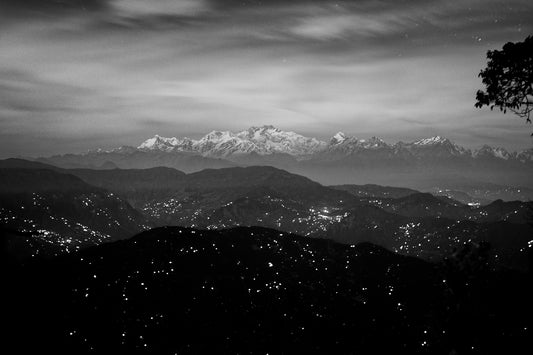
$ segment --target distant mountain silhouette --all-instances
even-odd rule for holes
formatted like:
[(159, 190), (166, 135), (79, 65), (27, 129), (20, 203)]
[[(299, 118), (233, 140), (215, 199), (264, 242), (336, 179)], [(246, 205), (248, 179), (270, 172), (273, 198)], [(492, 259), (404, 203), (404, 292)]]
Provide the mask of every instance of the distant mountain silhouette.
[(114, 163), (110, 161), (107, 161), (101, 165), (100, 168), (101, 169), (118, 169), (118, 166)]
[(106, 169), (111, 164), (116, 167), (127, 169), (143, 169), (157, 167), (172, 167), (187, 172), (197, 171), (208, 168), (219, 168), (235, 166), (236, 164), (223, 159), (203, 157), (198, 155), (184, 152), (177, 152), (170, 154), (160, 151), (143, 151), (135, 149), (125, 149), (121, 149), (108, 152), (104, 151), (92, 151), (86, 154), (78, 155), (73, 154), (59, 155), (46, 158), (40, 158), (36, 161), (68, 169), (100, 169), (103, 165)]
[(9, 159), (0, 160), (0, 169), (43, 169), (60, 171), (64, 169), (57, 167), (54, 165), (47, 164), (35, 161), (25, 160), (27, 159), (11, 158), (7, 158)]
[(158, 168), (138, 170), (131, 169), (119, 170), (87, 170), (74, 169), (68, 171), (93, 185), (101, 187), (119, 194), (141, 208), (146, 203), (172, 199), (206, 198), (214, 202), (216, 207), (251, 193), (256, 189), (267, 187), (277, 194), (281, 194), (285, 198), (291, 199), (301, 202), (311, 202), (316, 204), (337, 202), (341, 200), (355, 200), (348, 194), (325, 187), (307, 178), (275, 168), (266, 166), (257, 167), (206, 169), (195, 173), (187, 174), (173, 169), (163, 168)]
[[(377, 137), (366, 139), (351, 137), (339, 132), (327, 142), (278, 129), (267, 125), (238, 132), (214, 131), (197, 140), (186, 138), (167, 138), (157, 135), (144, 141), (137, 147), (122, 147), (106, 151), (100, 149), (81, 154), (69, 154), (38, 158), (38, 161), (64, 168), (84, 168), (97, 169), (102, 168), (143, 169), (162, 166), (174, 168), (188, 173), (210, 168), (219, 168), (239, 166), (268, 165), (303, 175), (324, 184), (374, 184), (406, 187), (418, 190), (441, 188), (460, 190), (456, 185), (470, 181), (476, 184), (490, 183), (505, 186), (522, 186), (533, 189), (531, 178), (533, 171), (533, 149), (527, 149), (520, 152), (509, 152), (500, 147), (485, 146), (473, 151), (460, 146), (441, 136), (420, 139), (412, 142), (401, 142), (390, 144)], [(524, 198), (533, 198), (533, 190)]]
[(68, 169), (68, 173), (75, 175), (90, 184), (113, 192), (126, 199), (134, 206), (141, 206), (148, 201), (165, 199), (172, 195), (176, 189), (178, 189), (186, 177), (186, 174), (175, 169), (163, 167), (157, 167), (146, 169), (111, 169), (107, 170), (85, 169)]

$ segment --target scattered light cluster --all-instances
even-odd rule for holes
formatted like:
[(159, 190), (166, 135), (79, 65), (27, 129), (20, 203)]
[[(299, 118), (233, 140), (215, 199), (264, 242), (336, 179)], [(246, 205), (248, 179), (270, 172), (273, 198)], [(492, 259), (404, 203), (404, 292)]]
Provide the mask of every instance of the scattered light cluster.
[(111, 239), (112, 235), (122, 232), (124, 228), (135, 230), (149, 229), (144, 225), (139, 225), (134, 215), (125, 209), (124, 204), (120, 199), (112, 194), (99, 195), (95, 193), (82, 194), (71, 196), (66, 193), (34, 193), (18, 196), (14, 199), (2, 201), (0, 208), (0, 224), (12, 230), (32, 235), (34, 239), (30, 248), (34, 256), (43, 253), (55, 255), (78, 250), (85, 246), (96, 245)]
[[(114, 260), (107, 258), (86, 258), (82, 256), (78, 259), (85, 275), (72, 290), (71, 302), (80, 308), (96, 312), (102, 299), (116, 304), (114, 312), (118, 315), (112, 336), (123, 349), (157, 349), (158, 343), (152, 334), (159, 334), (183, 317), (185, 322), (207, 308), (216, 313), (235, 312), (232, 297), (239, 300), (238, 311), (253, 318), (255, 313), (267, 304), (269, 311), (282, 322), (289, 322), (285, 330), (290, 337), (302, 336), (311, 330), (313, 322), (332, 321), (336, 306), (336, 300), (348, 300), (356, 308), (374, 307), (377, 301), (400, 319), (406, 319), (413, 305), (412, 301), (403, 294), (403, 287), (398, 286), (402, 268), (401, 263), (389, 263), (379, 278), (368, 281), (362, 268), (380, 255), (373, 250), (361, 251), (357, 245), (345, 247), (333, 258), (326, 246), (318, 248), (316, 244), (302, 239), (288, 238), (284, 232), (275, 237), (271, 231), (244, 232), (242, 236), (250, 242), (227, 240), (224, 234), (215, 237), (208, 231), (173, 228), (171, 238), (158, 238), (149, 242), (156, 250), (146, 255), (141, 254), (130, 261), (120, 261), (119, 274), (102, 272)], [(412, 332), (419, 332), (419, 348), (430, 348), (446, 333), (446, 329), (411, 324)], [(65, 336), (82, 345), (92, 346), (94, 342), (83, 323), (73, 323), (65, 326)], [(160, 300), (168, 302), (179, 296), (171, 308), (158, 307)], [(353, 325), (354, 319), (342, 319), (335, 317), (347, 329)], [(263, 327), (261, 318), (254, 318), (254, 333)], [(297, 307), (287, 307), (286, 301), (297, 302)], [(340, 275), (350, 275), (350, 281), (339, 279)], [(446, 282), (436, 285), (441, 289), (447, 289)], [(135, 239), (134, 246), (144, 241)], [(140, 309), (139, 304), (148, 305)], [(140, 252), (145, 247), (139, 245)]]

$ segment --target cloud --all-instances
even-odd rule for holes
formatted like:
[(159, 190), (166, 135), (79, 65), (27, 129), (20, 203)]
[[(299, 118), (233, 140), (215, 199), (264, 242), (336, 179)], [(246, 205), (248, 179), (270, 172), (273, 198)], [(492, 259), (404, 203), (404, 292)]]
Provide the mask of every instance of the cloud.
[[(446, 135), (467, 145), (482, 143), (478, 131), (511, 148), (520, 148), (531, 144), (527, 135), (514, 128), (504, 132), (513, 138), (498, 137), (502, 125), (512, 121), (506, 116), (473, 108), (474, 93), (481, 84), (476, 75), (485, 63), (485, 52), (508, 41), (522, 40), (533, 28), (528, 20), (533, 14), (532, 5), (526, 0), (414, 1), (327, 1), (309, 0), (287, 1), (171, 0), (148, 1), (135, 0), (83, 1), (69, 2), (7, 1), (20, 15), (3, 24), (0, 46), (0, 151), (11, 155), (15, 146), (30, 154), (55, 153), (124, 144), (135, 145), (154, 133), (195, 136), (213, 129), (238, 129), (269, 123), (291, 130), (325, 138), (340, 130), (360, 136), (379, 135), (393, 141), (437, 134)], [(37, 136), (42, 144), (32, 152), (32, 144), (22, 147), (19, 143)], [(85, 11), (81, 3), (90, 5)]]
[(105, 11), (108, 8), (109, 0), (65, 0), (61, 1), (55, 0), (3, 0), (0, 4), (0, 18), (6, 19), (14, 16), (19, 17), (29, 17), (31, 18), (46, 15), (59, 15), (63, 16), (70, 13), (81, 12)]
[(149, 1), (143, 0), (115, 0), (111, 3), (111, 7), (116, 10), (119, 14), (128, 16), (157, 15), (163, 15), (167, 14), (178, 15), (193, 15), (205, 10), (208, 8), (207, 0), (153, 0)]

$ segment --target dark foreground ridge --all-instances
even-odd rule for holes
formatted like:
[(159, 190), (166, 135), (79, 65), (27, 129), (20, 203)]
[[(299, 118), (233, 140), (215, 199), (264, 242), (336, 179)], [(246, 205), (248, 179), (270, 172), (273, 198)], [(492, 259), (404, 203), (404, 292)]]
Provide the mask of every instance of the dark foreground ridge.
[(269, 229), (252, 227), (213, 231), (205, 231), (176, 227), (163, 227), (144, 232), (131, 239), (105, 244), (51, 259), (35, 260), (25, 266), (9, 264), (6, 278), (8, 337), (19, 353), (110, 354), (276, 353), (453, 354), (521, 353), (518, 349), (527, 349), (530, 293), (528, 275), (513, 271), (489, 271), (482, 247), (467, 248), (444, 264), (431, 264), (415, 258), (398, 255), (371, 244), (345, 245), (326, 240), (301, 237)]

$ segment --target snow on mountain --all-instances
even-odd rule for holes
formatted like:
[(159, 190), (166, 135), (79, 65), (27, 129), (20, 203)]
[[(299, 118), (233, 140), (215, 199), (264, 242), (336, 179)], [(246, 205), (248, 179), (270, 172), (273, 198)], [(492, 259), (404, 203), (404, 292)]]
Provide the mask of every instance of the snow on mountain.
[(433, 137), (421, 139), (412, 143), (413, 145), (420, 146), (424, 146), (442, 144), (446, 144), (450, 142), (448, 139), (440, 136), (435, 136)]
[(244, 140), (233, 133), (228, 131), (213, 131), (208, 134), (197, 141), (193, 142), (192, 149), (204, 156), (213, 157), (226, 157), (235, 154), (244, 154), (254, 152), (254, 151), (259, 153), (262, 149), (260, 147), (256, 146), (254, 142), (248, 140)]
[(391, 148), (391, 146), (381, 139), (377, 137), (373, 137), (367, 140), (363, 139), (358, 142), (360, 142), (360, 146), (366, 149), (374, 149), (387, 148)]
[(162, 137), (156, 134), (153, 138), (148, 139), (141, 144), (137, 149), (144, 150), (151, 150), (170, 151), (180, 142), (176, 137), (168, 138)]
[(329, 145), (335, 145), (343, 143), (347, 138), (347, 137), (343, 132), (339, 132), (333, 136), (330, 141)]
[(512, 156), (506, 149), (499, 147), (493, 147), (486, 145), (483, 146), (483, 147), (478, 150), (474, 151), (473, 156), (473, 158), (486, 156), (493, 157), (506, 160), (509, 160)]
[(331, 138), (329, 143), (324, 153), (332, 153), (337, 154), (341, 153), (346, 154), (353, 154), (362, 150), (390, 149), (392, 147), (381, 139), (376, 137), (373, 137), (369, 139), (360, 139), (353, 137), (346, 136), (343, 132), (339, 132)]
[(110, 153), (123, 154), (129, 154), (135, 152), (139, 148), (137, 148), (130, 146), (120, 146), (120, 147), (107, 150), (99, 148), (98, 149), (90, 150), (86, 153), (84, 154), (87, 155), (109, 154), (111, 154)]
[(296, 133), (283, 131), (269, 125), (270, 126), (252, 127), (248, 130), (237, 133), (237, 136), (242, 139), (251, 141), (263, 150), (263, 154), (282, 153), (298, 156), (312, 154), (318, 150), (323, 149), (326, 145), (326, 143), (315, 138), (306, 137)]
[[(156, 135), (144, 142), (136, 148), (143, 151), (179, 152), (187, 152), (213, 158), (230, 158), (254, 153), (260, 155), (286, 154), (298, 158), (319, 154), (323, 157), (331, 156), (335, 157), (350, 156), (369, 151), (384, 153), (390, 156), (428, 158), (432, 157), (439, 158), (453, 157), (470, 158), (477, 158), (489, 156), (504, 160), (517, 159), (524, 163), (533, 161), (533, 149), (526, 150), (520, 153), (509, 153), (505, 148), (485, 146), (473, 152), (454, 143), (445, 137), (437, 136), (421, 139), (407, 143), (401, 142), (391, 145), (379, 138), (361, 139), (338, 132), (327, 143), (318, 139), (278, 129), (270, 125), (266, 125), (237, 132), (223, 131), (213, 131), (197, 140), (186, 138), (167, 138)], [(120, 148), (112, 151), (118, 153), (122, 151), (127, 152), (134, 148), (124, 149)]]
[(228, 131), (213, 131), (198, 140), (192, 140), (188, 138), (179, 139), (175, 138), (165, 138), (158, 135), (143, 142), (138, 148), (141, 150), (158, 150), (168, 152), (173, 151), (194, 152), (207, 157), (228, 157), (234, 155), (254, 153), (262, 155), (267, 155), (277, 153), (299, 156), (311, 154), (326, 146), (326, 143), (316, 139), (307, 137), (291, 132), (282, 131), (272, 126), (264, 126), (260, 127), (251, 127), (250, 129), (235, 133)]
[(421, 139), (411, 143), (399, 143), (402, 148), (406, 149), (415, 155), (424, 156), (433, 155), (438, 157), (451, 156), (466, 156), (471, 155), (470, 150), (464, 148), (452, 142), (447, 138), (439, 136), (435, 136), (433, 137)]

